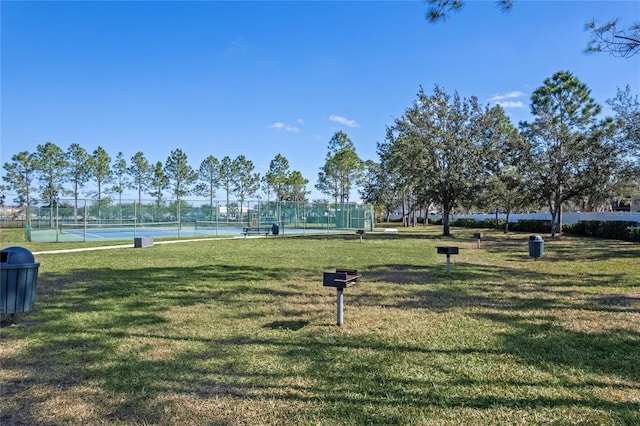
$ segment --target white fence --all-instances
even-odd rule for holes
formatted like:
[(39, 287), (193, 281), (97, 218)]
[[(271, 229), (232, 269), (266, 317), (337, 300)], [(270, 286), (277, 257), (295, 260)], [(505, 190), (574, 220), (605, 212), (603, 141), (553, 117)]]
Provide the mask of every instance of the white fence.
[[(563, 212), (562, 217), (562, 222), (568, 224), (576, 223), (579, 221), (627, 221), (640, 223), (640, 212)], [(509, 219), (510, 222), (516, 222), (519, 220), (551, 220), (551, 213), (545, 213), (517, 214), (510, 214)], [(472, 214), (468, 215), (452, 215), (452, 219), (467, 218), (483, 221), (487, 219), (495, 219), (495, 214)], [(498, 217), (503, 220), (506, 220), (506, 215), (500, 214)]]

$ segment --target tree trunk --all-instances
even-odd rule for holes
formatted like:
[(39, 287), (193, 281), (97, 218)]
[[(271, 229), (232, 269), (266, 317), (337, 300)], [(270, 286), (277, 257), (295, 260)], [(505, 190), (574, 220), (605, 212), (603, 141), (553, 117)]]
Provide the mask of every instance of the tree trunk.
[(510, 211), (508, 208), (506, 211), (506, 220), (504, 229), (504, 233), (507, 234), (509, 231), (509, 221)]
[(557, 218), (556, 231), (558, 234), (562, 234), (562, 205), (560, 202), (557, 207)]
[(449, 216), (450, 214), (451, 208), (447, 206), (448, 207), (443, 207), (443, 214), (442, 218), (443, 232), (442, 236), (450, 236)]

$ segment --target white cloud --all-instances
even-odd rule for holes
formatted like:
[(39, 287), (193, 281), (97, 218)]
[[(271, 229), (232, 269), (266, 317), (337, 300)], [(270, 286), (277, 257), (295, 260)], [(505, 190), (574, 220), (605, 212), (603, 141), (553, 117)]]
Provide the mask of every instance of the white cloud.
[(501, 100), (517, 98), (521, 97), (526, 96), (525, 93), (518, 91), (513, 91), (503, 94), (497, 94), (490, 97), (489, 100), (490, 102), (501, 101)]
[(504, 108), (523, 108), (524, 106), (523, 102), (519, 101), (503, 101), (501, 102), (496, 102), (497, 105), (499, 105)]
[(331, 121), (348, 126), (349, 127), (358, 127), (357, 121), (348, 119), (345, 117), (333, 114), (331, 115), (327, 118)]
[(276, 122), (266, 127), (270, 128), (287, 131), (288, 132), (292, 132), (296, 133), (300, 131), (300, 129), (299, 128), (286, 123), (280, 122)]
[(248, 48), (247, 44), (245, 42), (242, 37), (236, 39), (231, 41), (229, 48), (230, 53), (231, 52), (245, 52)]

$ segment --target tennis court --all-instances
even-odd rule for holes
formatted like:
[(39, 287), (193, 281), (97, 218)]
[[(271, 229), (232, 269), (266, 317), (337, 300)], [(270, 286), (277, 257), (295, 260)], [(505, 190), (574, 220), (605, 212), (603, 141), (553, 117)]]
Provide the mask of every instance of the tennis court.
[[(31, 239), (35, 242), (67, 242), (132, 240), (137, 237), (172, 238), (219, 237), (243, 237), (243, 226), (216, 224), (189, 226), (181, 225), (177, 222), (161, 222), (135, 225), (129, 224), (105, 224), (99, 225), (93, 224), (85, 226), (81, 224), (59, 224), (56, 228), (31, 230)], [(315, 234), (340, 233), (348, 231), (343, 229), (311, 228), (279, 228), (279, 233), (283, 235)]]

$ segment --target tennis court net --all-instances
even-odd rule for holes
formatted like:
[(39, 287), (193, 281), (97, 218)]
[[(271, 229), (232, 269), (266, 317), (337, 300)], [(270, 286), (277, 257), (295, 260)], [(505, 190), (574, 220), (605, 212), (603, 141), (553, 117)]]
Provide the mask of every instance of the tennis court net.
[(180, 230), (180, 223), (176, 221), (177, 222), (157, 222), (137, 223), (133, 222), (129, 223), (58, 223), (58, 228), (61, 233), (74, 233), (89, 232), (110, 233), (122, 233), (149, 230), (157, 230), (176, 231)]

